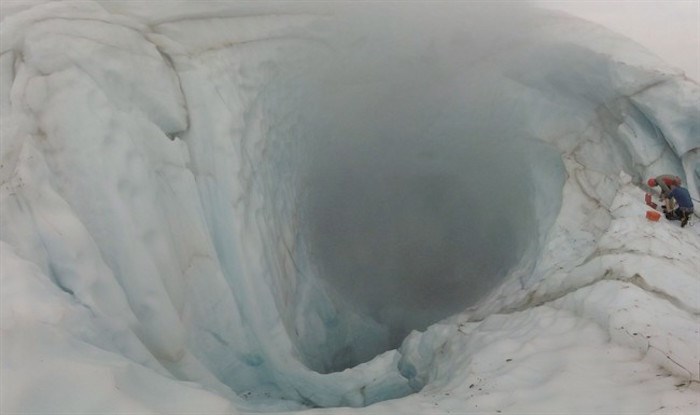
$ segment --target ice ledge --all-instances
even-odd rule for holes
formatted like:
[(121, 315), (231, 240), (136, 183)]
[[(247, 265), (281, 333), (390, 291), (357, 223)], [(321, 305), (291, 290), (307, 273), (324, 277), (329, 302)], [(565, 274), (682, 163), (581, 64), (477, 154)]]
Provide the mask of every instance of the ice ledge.
[(95, 3), (85, 3), (78, 7), (72, 2), (44, 4), (5, 19), (0, 30), (3, 41), (1, 50), (3, 54), (14, 51), (14, 72), (27, 71), (31, 74), (22, 86), (15, 84), (14, 88), (26, 88), (28, 95), (26, 99), (33, 111), (40, 111), (47, 94), (65, 88), (70, 88), (71, 84), (60, 78), (67, 72), (76, 72), (107, 96), (113, 106), (118, 110), (145, 116), (167, 134), (174, 134), (187, 129), (187, 112), (178, 77), (168, 57), (162, 54), (154, 44), (147, 39), (148, 28), (136, 21), (106, 13)]

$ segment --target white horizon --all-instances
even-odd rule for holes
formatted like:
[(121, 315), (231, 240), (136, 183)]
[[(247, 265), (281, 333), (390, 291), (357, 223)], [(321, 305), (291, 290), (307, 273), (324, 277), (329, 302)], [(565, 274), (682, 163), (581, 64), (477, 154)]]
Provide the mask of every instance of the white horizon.
[(535, 0), (534, 5), (562, 11), (604, 26), (637, 42), (650, 50), (669, 64), (684, 71), (687, 76), (696, 82), (700, 82), (700, 0), (669, 0), (663, 1), (645, 0)]

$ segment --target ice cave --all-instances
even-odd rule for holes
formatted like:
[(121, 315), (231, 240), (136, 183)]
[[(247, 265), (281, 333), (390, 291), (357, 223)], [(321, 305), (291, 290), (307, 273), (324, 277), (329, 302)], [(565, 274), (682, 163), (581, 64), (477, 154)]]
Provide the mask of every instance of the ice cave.
[(700, 197), (700, 85), (640, 46), (602, 27), (564, 14), (516, 2), (223, 2), (40, 1), (3, 3), (0, 27), (0, 121), (1, 413), (372, 413), (697, 413), (700, 399), (700, 226), (645, 219), (646, 178), (665, 173), (679, 175), (698, 205)]

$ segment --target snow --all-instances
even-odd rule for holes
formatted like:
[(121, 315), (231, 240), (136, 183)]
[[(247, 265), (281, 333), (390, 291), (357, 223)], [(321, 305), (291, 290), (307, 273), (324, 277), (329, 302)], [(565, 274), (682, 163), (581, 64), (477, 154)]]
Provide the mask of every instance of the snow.
[(700, 197), (700, 87), (635, 44), (586, 22), (522, 6), (422, 5), (287, 3), (80, 2), (4, 2), (0, 30), (0, 121), (1, 413), (228, 413), (296, 411), (300, 413), (444, 413), (461, 412), (568, 413), (696, 413), (700, 399), (700, 230), (696, 216), (685, 229), (676, 222), (645, 220), (645, 178), (663, 173), (680, 175), (695, 199)]

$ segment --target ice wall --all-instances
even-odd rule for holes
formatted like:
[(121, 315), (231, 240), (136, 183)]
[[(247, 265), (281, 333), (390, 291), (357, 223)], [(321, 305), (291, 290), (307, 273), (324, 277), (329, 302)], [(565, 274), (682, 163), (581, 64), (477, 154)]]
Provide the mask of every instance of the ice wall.
[[(698, 87), (636, 46), (601, 29), (558, 15), (517, 8), (505, 14), (498, 8), (292, 4), (189, 3), (165, 8), (154, 3), (46, 3), (6, 16), (0, 26), (2, 89), (2, 249), (3, 411), (183, 411), (222, 412), (326, 406), (362, 406), (461, 378), (437, 350), (458, 328), (474, 332), (474, 348), (483, 343), (478, 321), (492, 323), (502, 315), (539, 315), (530, 309), (591, 283), (575, 272), (597, 255), (614, 222), (617, 190), (662, 171), (682, 175), (697, 199), (700, 180)], [(677, 336), (660, 348), (682, 367), (659, 358), (657, 363), (674, 375), (697, 378), (688, 326), (694, 321), (681, 313)], [(586, 309), (586, 294), (558, 300), (558, 309)], [(682, 295), (664, 288), (684, 313), (697, 313)], [(45, 401), (33, 398), (45, 394), (44, 378), (53, 392)], [(410, 330), (427, 330), (425, 336), (415, 332), (396, 350)], [(90, 389), (92, 400), (76, 399)], [(454, 315), (443, 325), (427, 326)], [(690, 254), (690, 269), (699, 262)]]

